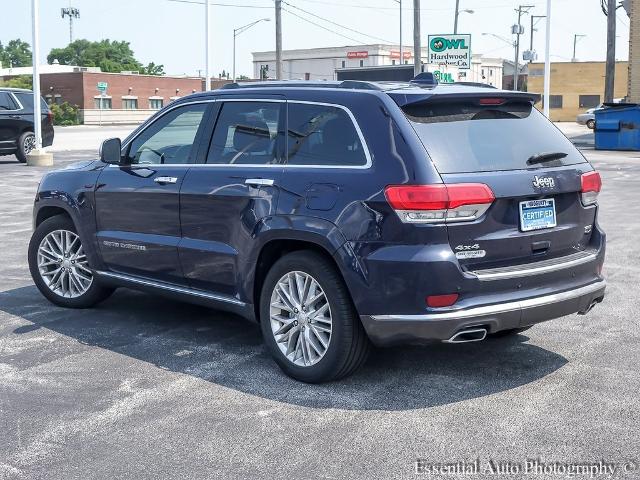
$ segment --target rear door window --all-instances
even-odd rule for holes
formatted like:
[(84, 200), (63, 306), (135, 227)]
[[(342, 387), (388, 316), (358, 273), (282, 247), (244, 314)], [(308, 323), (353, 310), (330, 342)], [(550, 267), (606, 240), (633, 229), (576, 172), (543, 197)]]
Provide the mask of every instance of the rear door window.
[(260, 165), (278, 163), (277, 148), (278, 129), (283, 102), (237, 101), (223, 102), (214, 130), (206, 163), (213, 164)]
[[(483, 105), (477, 100), (427, 102), (405, 106), (403, 109), (440, 173), (458, 173), (515, 170), (577, 164), (587, 162), (568, 139), (545, 117), (528, 102), (510, 101), (500, 105)], [(567, 156), (555, 155), (552, 160), (540, 163), (528, 161), (546, 153), (563, 154)]]
[(288, 102), (287, 165), (344, 166), (364, 166), (367, 162), (364, 147), (353, 121), (347, 112), (338, 106), (298, 103)]

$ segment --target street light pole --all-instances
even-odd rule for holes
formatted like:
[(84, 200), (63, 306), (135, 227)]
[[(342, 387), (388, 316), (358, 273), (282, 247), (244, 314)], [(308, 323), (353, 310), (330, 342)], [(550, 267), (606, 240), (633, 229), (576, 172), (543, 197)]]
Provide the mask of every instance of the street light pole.
[(39, 151), (42, 149), (41, 107), (40, 94), (39, 54), (39, 0), (32, 0), (32, 52), (33, 74), (33, 100), (34, 122), (35, 145), (35, 149)]
[(236, 37), (252, 27), (257, 24), (263, 21), (270, 21), (270, 18), (264, 18), (257, 20), (238, 28), (233, 30), (233, 69), (232, 76), (234, 83), (236, 80)]
[(571, 60), (572, 62), (576, 62), (577, 61), (576, 54), (576, 48), (578, 40), (587, 36), (583, 34), (574, 34), (573, 51), (573, 55)]
[(400, 65), (404, 64), (403, 46), (402, 29), (402, 0), (398, 0), (399, 6), (399, 12), (400, 16), (399, 21), (399, 43), (400, 61)]
[(32, 75), (33, 91), (33, 112), (34, 134), (35, 140), (34, 147), (31, 151), (27, 153), (27, 165), (44, 166), (49, 166), (53, 165), (53, 156), (45, 151), (42, 146), (42, 119), (41, 102), (39, 61), (40, 57), (39, 16), (39, 0), (32, 0), (32, 57), (33, 71)]
[(208, 91), (210, 89), (211, 85), (210, 66), (209, 62), (210, 28), (210, 9), (209, 0), (205, 0), (205, 82), (204, 91)]
[(402, 65), (404, 62), (403, 48), (402, 35), (402, 0), (394, 0), (395, 2), (399, 4), (399, 46), (400, 64)]
[(454, 35), (457, 34), (458, 27), (459, 9), (459, 1), (461, 0), (456, 0), (455, 10), (454, 23)]
[(545, 55), (544, 78), (544, 86), (543, 90), (544, 102), (543, 108), (544, 114), (548, 119), (550, 116), (550, 75), (551, 71), (550, 64), (550, 51), (551, 29), (551, 0), (547, 0), (546, 23)]

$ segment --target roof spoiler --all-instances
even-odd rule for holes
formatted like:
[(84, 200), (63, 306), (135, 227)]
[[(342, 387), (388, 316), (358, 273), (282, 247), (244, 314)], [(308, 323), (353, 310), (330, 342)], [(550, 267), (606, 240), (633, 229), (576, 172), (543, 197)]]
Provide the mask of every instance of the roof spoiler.
[(393, 91), (389, 94), (400, 107), (422, 103), (434, 103), (469, 100), (483, 98), (500, 98), (506, 101), (511, 101), (515, 100), (523, 102), (530, 102), (532, 105), (541, 100), (540, 94), (534, 93), (514, 91), (505, 91), (486, 89), (489, 91), (463, 92), (458, 92), (450, 90), (445, 93), (441, 92), (430, 92), (423, 95), (410, 94), (406, 94), (399, 91), (396, 95)]

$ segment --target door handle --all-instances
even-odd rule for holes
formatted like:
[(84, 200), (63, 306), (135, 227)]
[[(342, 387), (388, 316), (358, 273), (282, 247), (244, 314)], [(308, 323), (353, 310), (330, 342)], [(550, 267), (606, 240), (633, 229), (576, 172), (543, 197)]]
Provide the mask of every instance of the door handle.
[(245, 180), (245, 184), (257, 187), (262, 186), (270, 186), (274, 185), (274, 180), (272, 179), (258, 178), (249, 178)]
[(155, 178), (154, 177), (154, 182), (161, 184), (176, 184), (178, 179), (177, 177), (165, 176), (159, 176)]
[(9, 118), (14, 119), (20, 119), (23, 118), (19, 115), (9, 115)]

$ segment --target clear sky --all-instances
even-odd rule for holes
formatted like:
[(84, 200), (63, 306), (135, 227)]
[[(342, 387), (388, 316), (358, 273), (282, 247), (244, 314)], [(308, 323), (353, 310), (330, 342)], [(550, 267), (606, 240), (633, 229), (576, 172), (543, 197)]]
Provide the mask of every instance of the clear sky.
[[(195, 75), (204, 68), (204, 0), (71, 0), (72, 5), (80, 9), (81, 18), (74, 22), (74, 38), (127, 40), (142, 63), (152, 61), (165, 65), (166, 73)], [(399, 10), (397, 0), (283, 0), (283, 45), (284, 49), (379, 43), (383, 40), (397, 43), (399, 34)], [(271, 22), (261, 22), (237, 38), (237, 73), (252, 76), (251, 51), (275, 50), (274, 4), (272, 0), (211, 0), (212, 24), (212, 75), (231, 70), (233, 29), (261, 18), (271, 18)], [(606, 18), (600, 9), (600, 0), (553, 0), (551, 61), (568, 61), (572, 55), (574, 34), (587, 34), (578, 42), (577, 57), (581, 60), (604, 60), (606, 48)], [(511, 39), (510, 28), (516, 21), (515, 7), (520, 4), (534, 5), (531, 14), (544, 16), (546, 0), (461, 0), (461, 9), (472, 9), (474, 13), (460, 13), (459, 33), (472, 33), (472, 52), (513, 59), (513, 48), (499, 39), (481, 34), (487, 32)], [(41, 0), (41, 30), (42, 62), (51, 48), (65, 46), (68, 42), (68, 19), (62, 20), (59, 8), (69, 5), (69, 0)], [(3, 19), (0, 40), (4, 43), (13, 38), (21, 38), (31, 43), (31, 0), (0, 0)], [(422, 0), (422, 43), (426, 46), (426, 35), (452, 32), (455, 0)], [(628, 54), (629, 19), (622, 8), (617, 13), (617, 42), (616, 59), (627, 60)], [(403, 0), (403, 35), (405, 44), (411, 43), (413, 19), (412, 0)], [(540, 19), (534, 37), (534, 46), (542, 61), (544, 56), (544, 19)], [(530, 19), (528, 15), (521, 20), (527, 31), (522, 40), (525, 50), (529, 45)]]

